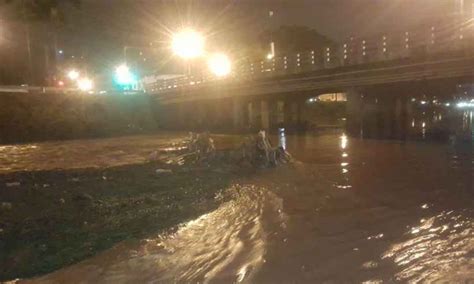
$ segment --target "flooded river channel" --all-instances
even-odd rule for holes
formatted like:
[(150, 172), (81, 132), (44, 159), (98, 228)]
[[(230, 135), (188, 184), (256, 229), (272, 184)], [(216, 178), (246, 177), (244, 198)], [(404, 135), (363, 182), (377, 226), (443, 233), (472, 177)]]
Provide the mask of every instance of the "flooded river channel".
[[(354, 139), (339, 133), (319, 135), (272, 137), (286, 146), (298, 162), (291, 166), (261, 171), (252, 177), (239, 180), (221, 194), (230, 201), (225, 202), (217, 209), (182, 225), (171, 233), (152, 235), (136, 243), (122, 243), (88, 260), (31, 281), (37, 283), (236, 283), (346, 283), (429, 282), (437, 281), (454, 283), (474, 281), (474, 147), (470, 144), (447, 144), (423, 142), (404, 142)], [(150, 150), (166, 143), (166, 137), (136, 137), (89, 141), (86, 147), (76, 145), (72, 142), (18, 146), (15, 164), (2, 162), (2, 171), (7, 172), (16, 169), (37, 169), (48, 154), (44, 151), (65, 150), (58, 158), (66, 162), (76, 158), (84, 165), (104, 166), (145, 161)], [(60, 160), (43, 165), (47, 168), (65, 167)], [(14, 148), (4, 148), (0, 150), (1, 155)]]

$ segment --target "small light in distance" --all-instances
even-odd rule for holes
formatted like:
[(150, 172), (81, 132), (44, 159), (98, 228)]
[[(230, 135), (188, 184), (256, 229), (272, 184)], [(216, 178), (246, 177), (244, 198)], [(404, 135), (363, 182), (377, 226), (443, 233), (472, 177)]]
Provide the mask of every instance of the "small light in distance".
[(64, 86), (64, 82), (61, 80), (59, 81), (58, 82), (58, 86), (63, 87)]
[(215, 75), (219, 77), (223, 77), (229, 75), (231, 71), (231, 64), (230, 60), (226, 55), (222, 54), (215, 54), (210, 57), (208, 61), (208, 65), (211, 72)]
[(272, 53), (268, 53), (266, 57), (268, 60), (272, 60), (274, 57), (274, 55)]
[(67, 75), (70, 80), (74, 81), (78, 79), (80, 75), (78, 71), (76, 70), (70, 70)]
[(83, 79), (79, 79), (77, 83), (78, 88), (82, 91), (88, 91), (92, 90), (93, 86), (93, 81), (87, 78), (81, 78)]
[(474, 108), (474, 102), (470, 101), (472, 102), (459, 102), (457, 105), (458, 108)]
[(175, 54), (183, 58), (188, 59), (195, 58), (201, 56), (204, 52), (204, 37), (197, 32), (191, 29), (185, 29), (173, 35), (171, 48)]

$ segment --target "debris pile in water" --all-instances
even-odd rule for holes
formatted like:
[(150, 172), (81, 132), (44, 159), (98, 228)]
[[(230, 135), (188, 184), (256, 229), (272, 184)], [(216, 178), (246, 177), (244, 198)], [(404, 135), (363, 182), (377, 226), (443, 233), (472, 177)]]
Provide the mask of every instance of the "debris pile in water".
[(251, 166), (261, 168), (275, 167), (281, 164), (289, 163), (293, 160), (290, 154), (281, 146), (273, 146), (267, 136), (265, 131), (261, 131), (256, 135), (246, 137), (240, 145), (231, 149), (217, 149), (214, 140), (208, 132), (198, 134), (196, 133), (190, 133), (191, 136), (172, 148), (168, 148), (161, 151), (162, 156), (156, 152), (152, 153), (154, 160), (164, 158), (168, 164), (177, 164), (181, 165), (185, 164), (204, 163), (215, 165), (229, 164), (241, 166)]
[(282, 164), (288, 163), (292, 161), (292, 157), (283, 147), (279, 146), (274, 147), (271, 143), (267, 136), (265, 131), (260, 131), (257, 136), (247, 137), (242, 145), (238, 149), (234, 150), (234, 154), (236, 154), (237, 162), (250, 162), (253, 166), (262, 167), (273, 167)]

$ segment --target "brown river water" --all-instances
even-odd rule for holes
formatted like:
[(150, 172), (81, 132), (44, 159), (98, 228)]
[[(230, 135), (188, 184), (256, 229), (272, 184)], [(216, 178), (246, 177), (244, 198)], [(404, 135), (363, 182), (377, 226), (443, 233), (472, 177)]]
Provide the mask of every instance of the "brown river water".
[[(458, 145), (422, 142), (403, 142), (353, 139), (340, 133), (317, 135), (272, 137), (286, 146), (298, 162), (291, 166), (262, 171), (253, 177), (237, 182), (224, 192), (230, 199), (214, 211), (181, 225), (173, 232), (153, 235), (136, 243), (122, 243), (90, 259), (42, 277), (24, 282), (41, 283), (375, 283), (412, 282), (474, 283), (474, 147), (467, 143)], [(25, 170), (94, 166), (99, 167), (146, 161), (150, 151), (170, 142), (170, 136), (143, 136), (96, 140), (63, 142), (0, 147), (1, 172)]]

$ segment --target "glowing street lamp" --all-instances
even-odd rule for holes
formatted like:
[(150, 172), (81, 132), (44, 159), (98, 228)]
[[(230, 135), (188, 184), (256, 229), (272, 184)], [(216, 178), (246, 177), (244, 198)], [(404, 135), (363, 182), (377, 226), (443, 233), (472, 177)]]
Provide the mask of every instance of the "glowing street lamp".
[(79, 78), (80, 74), (77, 70), (70, 70), (67, 74), (68, 78), (73, 81), (75, 81)]
[(183, 58), (188, 59), (195, 58), (201, 56), (204, 52), (204, 48), (205, 42), (203, 36), (197, 32), (191, 29), (185, 29), (173, 35), (172, 42), (171, 46), (174, 53), (179, 56)]
[(82, 78), (78, 80), (77, 83), (78, 88), (82, 91), (88, 91), (92, 90), (93, 86), (93, 81), (87, 78)]
[(215, 54), (209, 58), (208, 63), (209, 68), (213, 74), (219, 77), (223, 77), (228, 75), (231, 71), (231, 62), (229, 58), (226, 55), (222, 54)]
[(118, 66), (115, 71), (115, 81), (120, 85), (130, 85), (136, 83), (136, 76), (131, 72), (129, 68), (126, 64), (121, 64), (123, 65)]

